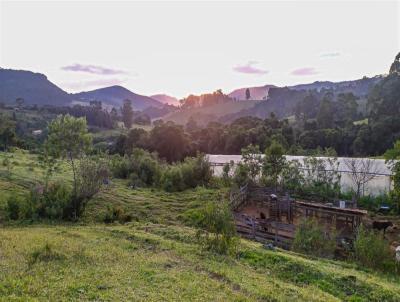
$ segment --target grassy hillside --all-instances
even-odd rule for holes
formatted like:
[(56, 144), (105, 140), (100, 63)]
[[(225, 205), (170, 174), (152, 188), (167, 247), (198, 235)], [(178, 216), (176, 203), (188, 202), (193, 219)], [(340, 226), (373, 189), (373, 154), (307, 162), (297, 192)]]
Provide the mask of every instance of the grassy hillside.
[[(400, 301), (400, 279), (371, 272), (343, 262), (315, 259), (282, 250), (266, 250), (258, 243), (242, 240), (236, 257), (216, 255), (201, 249), (195, 238), (195, 230), (185, 225), (187, 214), (207, 201), (220, 200), (226, 196), (226, 190), (199, 188), (178, 193), (169, 193), (156, 189), (130, 190), (124, 180), (113, 180), (111, 185), (89, 202), (84, 216), (79, 223), (24, 224), (7, 222), (0, 228), (0, 301), (203, 301)], [(4, 208), (6, 197), (12, 194), (24, 194), (42, 175), (41, 167), (34, 165), (35, 155), (18, 152), (13, 154), (14, 168), (10, 179), (6, 178), (5, 168), (0, 165), (0, 208)], [(109, 205), (120, 207), (134, 219), (126, 224), (105, 224), (101, 221)], [(64, 164), (55, 178), (68, 181), (70, 177), (68, 165)], [(0, 164), (5, 154), (0, 153)], [(4, 219), (4, 210), (0, 215)]]
[(172, 121), (182, 125), (186, 124), (190, 117), (193, 117), (200, 124), (206, 124), (211, 121), (216, 121), (221, 117), (225, 115), (236, 113), (242, 110), (248, 109), (253, 107), (261, 101), (235, 101), (233, 102), (221, 103), (216, 105), (197, 108), (192, 109), (180, 110), (168, 114), (161, 118), (165, 121)]

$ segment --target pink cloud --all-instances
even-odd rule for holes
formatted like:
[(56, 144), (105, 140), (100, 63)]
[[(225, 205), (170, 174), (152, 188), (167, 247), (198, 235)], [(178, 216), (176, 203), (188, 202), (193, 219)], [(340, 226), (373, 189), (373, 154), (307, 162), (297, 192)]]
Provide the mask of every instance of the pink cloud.
[(233, 68), (233, 70), (240, 73), (251, 74), (259, 74), (257, 75), (267, 74), (269, 70), (265, 70), (252, 66), (259, 63), (255, 62), (256, 61), (250, 61), (245, 65), (239, 65)]
[(93, 65), (74, 64), (72, 65), (65, 66), (60, 68), (65, 71), (82, 72), (101, 75), (109, 75), (126, 74), (126, 72), (121, 70), (113, 69), (100, 66)]
[(318, 74), (318, 72), (315, 68), (311, 67), (306, 67), (302, 68), (296, 69), (291, 72), (292, 75), (301, 76), (306, 76)]

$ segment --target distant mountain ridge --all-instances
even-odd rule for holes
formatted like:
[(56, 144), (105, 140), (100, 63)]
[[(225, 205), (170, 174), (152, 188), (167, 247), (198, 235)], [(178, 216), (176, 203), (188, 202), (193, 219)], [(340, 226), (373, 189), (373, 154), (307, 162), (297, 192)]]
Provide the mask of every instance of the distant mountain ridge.
[(177, 106), (181, 105), (180, 104), (178, 99), (172, 96), (171, 96), (164, 94), (154, 94), (156, 95), (151, 95), (150, 98), (154, 99), (164, 104), (172, 105)]
[(324, 81), (317, 81), (312, 83), (306, 84), (301, 84), (292, 86), (288, 86), (288, 88), (296, 90), (312, 90), (314, 89), (318, 91), (322, 89), (333, 89), (337, 94), (340, 93), (350, 92), (357, 96), (361, 97), (367, 95), (372, 86), (373, 86), (382, 80), (383, 76), (379, 75), (371, 78), (365, 77), (356, 80), (342, 81), (338, 82)]
[(149, 107), (161, 107), (164, 105), (162, 103), (156, 100), (149, 97), (137, 94), (121, 86), (115, 85), (117, 86), (112, 86), (93, 90), (91, 91), (77, 93), (72, 96), (78, 101), (85, 102), (89, 102), (95, 100), (100, 101), (105, 104), (111, 106), (117, 107), (121, 107), (124, 100), (128, 99), (132, 101), (132, 105), (134, 110), (143, 110)]
[(268, 96), (269, 89), (277, 86), (273, 85), (263, 85), (265, 86), (246, 87), (237, 89), (233, 91), (228, 94), (231, 98), (238, 100), (246, 100), (246, 89), (250, 89), (250, 99), (255, 100), (262, 100), (267, 98)]
[(48, 80), (44, 74), (31, 72), (32, 71), (5, 69), (0, 68), (0, 102), (7, 104), (13, 104), (17, 98), (22, 98), (27, 105), (53, 105), (57, 106), (62, 105), (67, 105), (71, 103), (72, 99), (71, 95), (66, 92)]

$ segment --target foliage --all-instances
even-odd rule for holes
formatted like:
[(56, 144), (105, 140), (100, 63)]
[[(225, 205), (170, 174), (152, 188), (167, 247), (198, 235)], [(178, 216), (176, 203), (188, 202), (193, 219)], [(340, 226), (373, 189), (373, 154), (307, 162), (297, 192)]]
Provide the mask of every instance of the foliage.
[(123, 223), (131, 221), (132, 217), (131, 216), (126, 214), (125, 212), (121, 207), (108, 205), (106, 213), (105, 212), (104, 217), (103, 219), (104, 223), (113, 223), (117, 221)]
[(390, 166), (392, 171), (393, 189), (391, 193), (392, 197), (392, 199), (396, 202), (397, 206), (397, 211), (399, 215), (400, 213), (400, 140), (398, 140), (391, 149), (387, 150), (385, 154), (386, 164), (387, 162)]
[(8, 218), (12, 220), (21, 220), (32, 219), (30, 220), (43, 219), (60, 220), (69, 217), (69, 210), (71, 203), (71, 198), (72, 198), (70, 189), (62, 183), (55, 183), (50, 185), (45, 189), (40, 186), (34, 188), (24, 197), (20, 197), (10, 196), (6, 205), (6, 210)]
[(16, 123), (7, 116), (1, 113), (0, 114), (0, 142), (1, 146), (4, 151), (7, 151), (8, 147), (15, 142), (16, 138)]
[(357, 232), (356, 239), (354, 242), (354, 259), (361, 265), (378, 270), (389, 272), (395, 270), (395, 260), (390, 250), (389, 244), (384, 238), (383, 234), (376, 232), (373, 230), (368, 230), (364, 227), (360, 226)]
[(320, 197), (325, 200), (336, 197), (340, 194), (340, 174), (338, 170), (339, 164), (336, 157), (327, 157), (323, 158), (313, 157), (308, 157), (303, 159), (304, 184), (302, 193), (307, 194), (315, 195)]
[(121, 109), (122, 116), (122, 120), (124, 124), (125, 128), (129, 129), (132, 127), (133, 121), (133, 113), (132, 104), (131, 100), (127, 99), (125, 99), (123, 103), (123, 105)]
[(263, 177), (266, 182), (272, 184), (277, 189), (279, 178), (286, 164), (286, 159), (284, 155), (284, 150), (283, 146), (279, 143), (274, 140), (271, 145), (265, 150), (265, 156), (263, 164)]
[(11, 220), (16, 220), (23, 219), (25, 215), (25, 201), (23, 198), (15, 196), (16, 195), (12, 195), (7, 199), (6, 203), (5, 210), (7, 218)]
[(319, 225), (317, 221), (310, 219), (304, 219), (297, 227), (292, 247), (295, 251), (303, 253), (320, 257), (326, 257), (330, 258), (333, 257), (336, 247), (336, 243), (335, 232), (332, 230), (327, 231)]
[(236, 253), (237, 243), (236, 231), (233, 216), (228, 203), (224, 201), (225, 202), (208, 202), (200, 211), (200, 216), (198, 220), (198, 225), (201, 229), (197, 233), (197, 237), (200, 243), (203, 244), (206, 249), (222, 254), (232, 254)]
[(48, 138), (46, 142), (46, 147), (49, 150), (50, 154), (56, 157), (59, 156), (66, 157), (71, 165), (73, 174), (73, 199), (74, 199), (72, 211), (72, 217), (76, 219), (80, 211), (80, 203), (78, 193), (78, 176), (76, 164), (76, 158), (78, 158), (90, 148), (92, 140), (92, 136), (88, 133), (86, 121), (84, 118), (75, 118), (69, 115), (62, 116), (60, 115), (48, 125)]
[(223, 166), (222, 171), (222, 175), (221, 177), (224, 185), (226, 186), (230, 186), (232, 182), (232, 178), (231, 171), (234, 167), (234, 163), (232, 160), (228, 163), (225, 163)]
[(180, 166), (176, 165), (168, 165), (164, 170), (161, 177), (161, 185), (164, 190), (168, 192), (172, 192), (181, 191), (184, 189), (184, 182), (181, 169)]
[(243, 163), (247, 166), (249, 179), (251, 182), (256, 183), (258, 179), (260, 176), (262, 160), (262, 156), (259, 149), (259, 146), (256, 146), (251, 144), (245, 148), (242, 149), (242, 159)]
[(241, 162), (239, 162), (236, 167), (234, 171), (233, 180), (234, 183), (237, 187), (241, 187), (249, 183), (250, 179), (249, 174), (249, 167)]

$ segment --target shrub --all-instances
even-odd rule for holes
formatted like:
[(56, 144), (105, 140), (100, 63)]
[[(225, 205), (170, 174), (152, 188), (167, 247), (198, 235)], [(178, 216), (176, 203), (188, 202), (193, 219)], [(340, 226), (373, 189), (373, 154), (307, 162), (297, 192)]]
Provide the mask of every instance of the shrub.
[(198, 241), (208, 250), (210, 250), (220, 254), (235, 254), (238, 241), (236, 234), (236, 230), (233, 216), (228, 203), (224, 201), (218, 203), (214, 202), (210, 202), (196, 214), (195, 221), (200, 228), (197, 234)]
[(166, 191), (169, 192), (182, 191), (184, 188), (184, 183), (181, 169), (179, 165), (169, 165), (163, 172), (161, 179), (162, 188)]
[(222, 180), (225, 186), (230, 186), (232, 181), (231, 171), (234, 166), (234, 162), (232, 161), (228, 162), (230, 163), (225, 163), (222, 169)]
[(32, 190), (31, 191), (27, 199), (29, 211), (26, 212), (25, 218), (61, 219), (68, 217), (69, 208), (71, 207), (72, 197), (71, 191), (69, 187), (62, 183), (55, 183), (49, 185), (44, 191), (43, 188), (39, 187)]
[(116, 206), (111, 206), (109, 205), (105, 214), (104, 215), (103, 221), (106, 223), (112, 223), (116, 221), (122, 222), (122, 223), (131, 221), (132, 219), (133, 218), (129, 215), (127, 215), (123, 209), (123, 208)]
[(212, 176), (212, 171), (210, 163), (204, 154), (198, 154), (195, 158), (191, 158), (187, 157), (184, 162), (180, 166), (182, 176), (185, 188), (194, 188), (200, 185), (206, 185), (210, 183)]
[(243, 163), (239, 163), (236, 168), (234, 174), (233, 178), (234, 184), (238, 186), (239, 187), (241, 187), (245, 185), (249, 182), (250, 178), (249, 177), (249, 171), (248, 167), (244, 164)]
[(326, 257), (330, 258), (333, 257), (336, 246), (336, 237), (334, 233), (325, 231), (324, 228), (319, 226), (316, 220), (310, 219), (304, 219), (297, 228), (292, 246), (293, 250), (301, 253), (313, 255), (319, 257)]
[(160, 163), (156, 155), (150, 153), (146, 151), (141, 149), (135, 148), (130, 156), (126, 156), (122, 157), (118, 155), (114, 156), (111, 161), (111, 166), (112, 174), (116, 177), (125, 179), (129, 177), (131, 179), (130, 184), (134, 186), (150, 186), (159, 184), (161, 172)]
[(17, 220), (25, 218), (25, 214), (27, 206), (25, 199), (23, 198), (18, 197), (14, 195), (15, 196), (11, 196), (7, 199), (6, 204), (5, 210), (7, 218), (11, 220)]
[(366, 227), (360, 226), (357, 232), (356, 240), (354, 242), (354, 259), (360, 264), (367, 267), (383, 271), (389, 271), (394, 270), (395, 266), (395, 261), (390, 249), (389, 243), (385, 240), (383, 234), (370, 230), (364, 229)]

